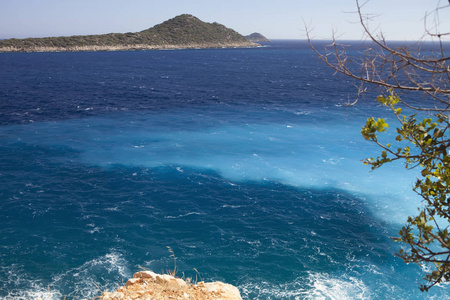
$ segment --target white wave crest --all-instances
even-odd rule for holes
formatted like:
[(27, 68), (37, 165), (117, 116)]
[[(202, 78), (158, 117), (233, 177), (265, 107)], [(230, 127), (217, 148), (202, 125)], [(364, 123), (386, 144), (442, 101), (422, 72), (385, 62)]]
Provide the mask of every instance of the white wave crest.
[(354, 277), (336, 277), (328, 274), (316, 273), (310, 273), (307, 278), (298, 278), (294, 281), (283, 284), (276, 285), (271, 283), (264, 282), (258, 283), (250, 283), (239, 286), (240, 291), (244, 298), (253, 299), (295, 299), (302, 300), (306, 299), (311, 300), (330, 300), (353, 299), (372, 299), (373, 296), (369, 288), (364, 284), (362, 280)]
[(130, 278), (133, 274), (127, 270), (127, 262), (120, 253), (112, 252), (88, 261), (76, 268), (71, 269), (67, 271), (53, 275), (50, 283), (45, 283), (40, 279), (35, 279), (31, 278), (20, 268), (16, 266), (2, 267), (0, 271), (8, 274), (8, 286), (14, 285), (15, 287), (8, 291), (5, 299), (27, 300), (40, 298), (43, 300), (52, 300), (68, 298), (83, 299), (92, 299), (100, 293), (98, 287), (105, 291), (114, 291), (117, 287), (117, 283), (121, 283), (124, 278)]

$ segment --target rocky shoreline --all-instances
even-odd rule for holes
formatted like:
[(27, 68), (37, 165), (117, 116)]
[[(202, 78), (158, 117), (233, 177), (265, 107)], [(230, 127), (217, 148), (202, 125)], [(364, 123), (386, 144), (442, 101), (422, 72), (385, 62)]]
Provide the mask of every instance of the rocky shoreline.
[(261, 46), (257, 44), (248, 42), (250, 43), (231, 43), (219, 44), (211, 43), (175, 45), (148, 45), (144, 44), (132, 45), (103, 46), (99, 45), (79, 46), (65, 47), (37, 46), (24, 48), (16, 47), (0, 47), (0, 52), (73, 52), (106, 51), (122, 51), (145, 50), (165, 50), (188, 49), (199, 49), (222, 48), (251, 48)]
[(151, 271), (143, 271), (134, 274), (134, 276), (126, 282), (126, 286), (120, 287), (114, 292), (103, 292), (99, 299), (104, 300), (150, 300), (155, 299), (159, 300), (174, 299), (216, 300), (242, 300), (238, 289), (232, 285), (219, 282), (203, 283), (205, 282), (194, 283), (190, 283), (189, 280), (185, 280), (165, 274), (163, 275), (157, 274)]

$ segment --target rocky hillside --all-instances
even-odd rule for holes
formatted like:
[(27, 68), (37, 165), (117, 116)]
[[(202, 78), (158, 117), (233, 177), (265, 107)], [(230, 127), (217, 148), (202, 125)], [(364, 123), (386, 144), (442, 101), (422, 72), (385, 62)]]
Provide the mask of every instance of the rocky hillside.
[(0, 41), (0, 52), (26, 52), (49, 51), (96, 51), (119, 50), (192, 48), (248, 47), (254, 47), (255, 45), (247, 40), (246, 38), (235, 31), (215, 22), (213, 23), (206, 23), (191, 15), (184, 14), (164, 22), (153, 27), (136, 33), (113, 33), (101, 35), (72, 36), (68, 37), (33, 38), (21, 39), (9, 39)]

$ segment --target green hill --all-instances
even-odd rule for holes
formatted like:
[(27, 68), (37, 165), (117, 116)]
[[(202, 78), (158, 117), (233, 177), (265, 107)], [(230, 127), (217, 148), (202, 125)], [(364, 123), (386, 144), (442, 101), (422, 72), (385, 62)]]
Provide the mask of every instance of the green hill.
[(43, 51), (47, 52), (54, 51), (97, 51), (120, 50), (155, 49), (198, 48), (241, 47), (254, 47), (256, 45), (248, 41), (246, 38), (235, 31), (215, 22), (213, 23), (206, 23), (191, 15), (183, 14), (153, 27), (136, 33), (114, 33), (99, 35), (71, 36), (67, 37), (32, 38), (22, 39), (9, 39), (0, 41), (0, 52), (32, 52)]

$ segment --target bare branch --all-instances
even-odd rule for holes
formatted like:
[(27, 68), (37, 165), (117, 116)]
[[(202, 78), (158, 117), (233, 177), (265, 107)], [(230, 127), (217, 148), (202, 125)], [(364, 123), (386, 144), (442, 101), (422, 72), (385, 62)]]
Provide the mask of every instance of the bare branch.
[[(382, 151), (380, 157), (363, 160), (374, 169), (393, 161), (403, 161), (407, 169), (420, 167), (422, 176), (417, 179), (413, 189), (423, 200), (424, 207), (419, 209), (418, 217), (409, 217), (406, 225), (399, 233), (400, 237), (394, 239), (407, 245), (410, 251), (395, 254), (407, 263), (428, 264), (434, 269), (425, 276), (428, 285), (421, 285), (421, 290), (426, 291), (442, 281), (450, 281), (450, 226), (442, 227), (436, 219), (450, 224), (450, 153), (450, 115), (450, 69), (448, 65), (450, 58), (444, 48), (442, 37), (450, 34), (427, 28), (427, 15), (424, 20), (428, 37), (437, 38), (439, 42), (439, 49), (433, 52), (427, 53), (427, 49), (422, 50), (420, 45), (415, 49), (404, 47), (392, 47), (386, 40), (382, 32), (376, 35), (368, 26), (374, 15), (363, 14), (362, 9), (368, 2), (355, 0), (360, 24), (370, 43), (364, 51), (352, 56), (348, 54), (349, 46), (338, 42), (334, 32), (330, 43), (322, 49), (318, 49), (314, 46), (308, 30), (306, 31), (309, 44), (317, 57), (336, 72), (354, 79), (357, 87), (356, 100), (347, 105), (355, 105), (363, 94), (380, 88), (382, 95), (377, 98), (379, 102), (391, 108), (398, 126), (396, 141), (403, 143), (396, 151), (388, 144), (383, 143), (377, 138), (388, 126), (384, 119), (369, 118), (361, 131), (364, 137), (378, 145)], [(406, 116), (398, 106), (402, 105), (417, 112)], [(449, 7), (446, 5), (437, 7), (434, 13)], [(416, 97), (405, 97), (415, 95), (421, 96), (422, 102)], [(415, 119), (418, 112), (422, 121)], [(410, 151), (410, 145), (414, 148)]]

